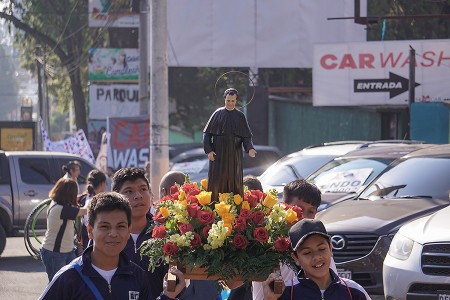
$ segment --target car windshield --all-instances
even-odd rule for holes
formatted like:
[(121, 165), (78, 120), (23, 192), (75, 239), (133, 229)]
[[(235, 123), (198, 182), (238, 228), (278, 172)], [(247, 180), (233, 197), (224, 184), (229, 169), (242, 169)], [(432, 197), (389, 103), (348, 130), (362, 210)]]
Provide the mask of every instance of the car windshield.
[(390, 198), (410, 198), (421, 197), (430, 198), (449, 199), (450, 183), (450, 158), (434, 157), (416, 157), (401, 161), (383, 174), (369, 185), (358, 198), (363, 199), (374, 200)]
[(336, 159), (326, 164), (307, 178), (307, 180), (313, 182), (322, 192), (339, 193), (344, 192), (351, 193), (355, 193), (362, 187), (366, 185), (392, 162), (395, 158), (349, 158), (347, 159)]
[(283, 163), (277, 163), (268, 168), (259, 178), (262, 184), (266, 185), (275, 186), (282, 186), (296, 179), (305, 178), (324, 164), (335, 157), (329, 156), (302, 156), (300, 157), (294, 157), (288, 160), (284, 160)]

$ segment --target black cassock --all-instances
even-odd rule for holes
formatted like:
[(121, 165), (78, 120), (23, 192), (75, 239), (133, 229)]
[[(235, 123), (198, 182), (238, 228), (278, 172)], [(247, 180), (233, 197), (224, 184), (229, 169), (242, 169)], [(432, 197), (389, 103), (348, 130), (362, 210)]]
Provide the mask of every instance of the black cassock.
[(210, 118), (203, 131), (204, 134), (203, 141), (204, 150), (206, 154), (212, 151), (216, 152), (215, 161), (209, 161), (208, 182), (208, 191), (212, 191), (212, 200), (217, 201), (219, 193), (226, 193), (231, 192), (243, 196), (243, 155), (242, 146), (247, 153), (254, 148), (252, 142), (252, 134), (244, 114), (240, 111), (236, 109), (229, 111), (223, 107), (216, 110)]

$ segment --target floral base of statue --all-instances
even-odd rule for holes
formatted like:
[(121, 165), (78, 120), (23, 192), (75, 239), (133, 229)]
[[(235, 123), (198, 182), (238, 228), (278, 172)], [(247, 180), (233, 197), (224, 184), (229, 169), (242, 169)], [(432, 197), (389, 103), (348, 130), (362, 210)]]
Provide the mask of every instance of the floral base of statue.
[[(186, 267), (178, 263), (171, 263), (169, 267), (175, 267), (184, 273), (184, 279), (197, 280), (208, 280), (219, 281), (224, 279), (217, 275), (208, 275), (207, 268), (196, 267), (192, 268)], [(237, 275), (231, 279), (233, 282), (246, 280), (259, 282), (266, 281), (267, 277), (255, 275), (248, 278), (243, 278), (240, 273), (236, 271)], [(169, 272), (170, 277), (168, 277), (168, 291), (172, 293), (175, 289), (176, 283), (176, 277)], [(277, 294), (281, 294), (283, 290), (283, 281), (274, 281), (274, 292)], [(279, 267), (274, 268), (274, 272), (280, 272)]]

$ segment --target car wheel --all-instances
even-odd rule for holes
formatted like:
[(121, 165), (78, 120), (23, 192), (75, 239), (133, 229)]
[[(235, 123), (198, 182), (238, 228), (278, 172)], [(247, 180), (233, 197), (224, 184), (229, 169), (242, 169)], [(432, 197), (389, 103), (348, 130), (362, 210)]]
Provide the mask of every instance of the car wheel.
[(6, 242), (6, 232), (3, 227), (4, 226), (0, 225), (0, 255), (1, 255), (5, 248)]

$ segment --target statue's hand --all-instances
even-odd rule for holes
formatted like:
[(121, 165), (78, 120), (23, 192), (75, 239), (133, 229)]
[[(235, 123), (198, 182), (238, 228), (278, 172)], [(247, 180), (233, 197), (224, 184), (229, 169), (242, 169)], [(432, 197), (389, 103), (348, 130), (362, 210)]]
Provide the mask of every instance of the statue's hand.
[(215, 159), (215, 157), (216, 153), (212, 151), (209, 153), (208, 154), (208, 158), (210, 161), (214, 161)]
[(256, 151), (255, 149), (250, 149), (249, 152), (249, 156), (251, 157), (255, 157), (257, 152)]

